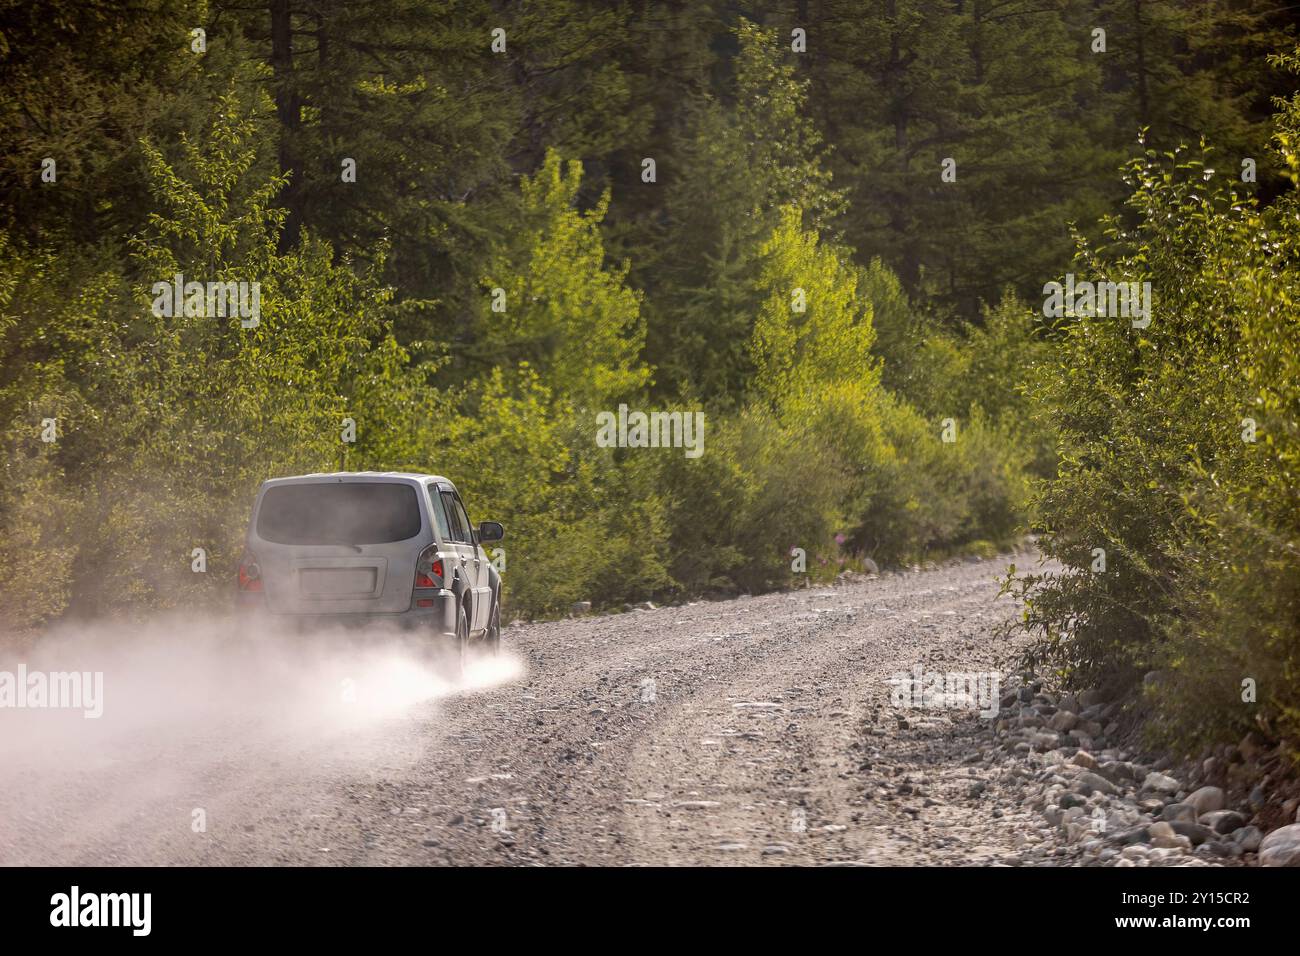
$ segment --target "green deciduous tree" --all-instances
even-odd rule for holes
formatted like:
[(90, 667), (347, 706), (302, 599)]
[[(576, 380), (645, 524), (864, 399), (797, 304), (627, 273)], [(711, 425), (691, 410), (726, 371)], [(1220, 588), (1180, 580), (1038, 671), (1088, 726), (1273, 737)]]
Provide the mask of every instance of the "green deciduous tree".
[(608, 205), (607, 194), (586, 212), (576, 207), (582, 180), (581, 162), (564, 163), (553, 150), (535, 175), (521, 179), (520, 223), (493, 261), (482, 283), (482, 297), (479, 309), (481, 351), (489, 364), (528, 362), (546, 379), (555, 394), (593, 411), (609, 408), (640, 391), (648, 383), (650, 372), (640, 361), (645, 332), (640, 314), (640, 295), (626, 284), (627, 264), (608, 264), (600, 228)]

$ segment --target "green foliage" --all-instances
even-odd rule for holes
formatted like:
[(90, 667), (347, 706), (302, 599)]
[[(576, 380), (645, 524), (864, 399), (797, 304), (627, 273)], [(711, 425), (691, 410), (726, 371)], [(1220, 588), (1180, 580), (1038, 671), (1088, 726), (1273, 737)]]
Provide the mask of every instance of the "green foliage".
[(852, 544), (882, 563), (896, 563), (959, 551), (977, 543), (1005, 547), (1025, 531), (1029, 490), (1020, 448), (1007, 433), (991, 423), (976, 405), (966, 415), (954, 417), (956, 441), (942, 442), (943, 420), (926, 419), (908, 405), (890, 398), (882, 409), (883, 435), (889, 451), (865, 476), (850, 536)]
[[(1033, 391), (1061, 429), (1061, 465), (1040, 495), (1045, 552), (1065, 564), (1065, 572), (1032, 575), (1020, 582), (1035, 596), (1026, 622), (1045, 638), (1045, 649), (1079, 684), (1131, 685), (1150, 669), (1164, 673), (1150, 688), (1166, 719), (1161, 725), (1169, 736), (1210, 741), (1255, 725), (1293, 739), (1300, 730), (1300, 703), (1294, 678), (1300, 662), (1295, 626), (1300, 590), (1295, 557), (1300, 512), (1293, 481), (1300, 400), (1297, 372), (1297, 202), (1293, 193), (1266, 210), (1229, 178), (1213, 174), (1204, 148), (1199, 152), (1147, 153), (1128, 166), (1130, 217), (1110, 219), (1102, 247), (1081, 246), (1077, 272), (1151, 281), (1155, 303), (1149, 328), (1133, 329), (1126, 320), (1087, 318), (1068, 319), (1057, 348), (1035, 375)], [(1295, 168), (1296, 103), (1292, 100), (1278, 121), (1282, 168)], [(1242, 701), (1242, 681), (1248, 677), (1258, 684), (1258, 703)], [(1106, 570), (1094, 570), (1096, 547), (1106, 549)], [(1248, 418), (1258, 429), (1256, 441), (1248, 441)]]
[(505, 585), (510, 614), (540, 615), (561, 612), (580, 599), (613, 606), (666, 589), (670, 583), (663, 554), (664, 535), (656, 492), (644, 470), (622, 465), (594, 446), (594, 415), (577, 415), (571, 402), (545, 386), (537, 370), (524, 363), (512, 370), (497, 369), (469, 390), (460, 406), (444, 413), (447, 427), (444, 438), (430, 448), (423, 468), (454, 476), (474, 511), (475, 520), (487, 516), (507, 526)]
[[(1046, 330), (1031, 304), (1069, 254), (1069, 220), (1093, 221), (1118, 197), (1109, 175), (1143, 125), (1162, 147), (1206, 130), (1227, 147), (1224, 170), (1257, 153), (1277, 72), (1258, 56), (1287, 32), (1267, 0), (1038, 3), (1034, 0), (802, 4), (753, 3), (744, 16), (714, 0), (652, 5), (393, 0), (362, 6), (150, 1), (130, 9), (58, 2), (38, 15), (10, 4), (0, 31), (0, 134), (5, 140), (0, 252), (0, 573), (4, 631), (31, 633), (59, 618), (224, 604), (252, 492), (268, 476), (334, 468), (435, 470), (458, 481), (475, 516), (504, 521), (506, 614), (556, 614), (582, 599), (601, 606), (818, 581), (869, 556), (884, 564), (1007, 544), (1033, 521), (1027, 474), (1045, 478), (1039, 499), (1047, 549), (1073, 572), (1039, 581), (1031, 613), (1078, 680), (1130, 680), (1152, 666), (1171, 671), (1169, 706), (1198, 734), (1241, 717), (1234, 681), (1258, 674), (1262, 720), (1294, 729), (1300, 710), (1295, 692), (1297, 392), (1294, 198), (1270, 202), (1280, 172), (1297, 174), (1295, 103), (1277, 128), (1278, 163), (1261, 163), (1260, 204), (1179, 159), (1149, 155), (1131, 168), (1133, 199), (1125, 215), (1081, 237), (1077, 270), (1154, 281), (1159, 311), (1144, 333), (1089, 319)], [(619, 405), (706, 414), (705, 451), (597, 448), (595, 415)], [(259, 283), (260, 320), (153, 311), (154, 283), (185, 280)], [(1093, 55), (1086, 40), (1100, 16), (1114, 53)], [(810, 27), (807, 52), (789, 50), (790, 26)], [(39, 182), (43, 157), (59, 160), (58, 185)], [(1094, 546), (1108, 548), (1107, 574), (1088, 572)], [(1240, 442), (1240, 418), (1257, 418), (1260, 441)], [(807, 578), (791, 569), (792, 547), (808, 553)], [(190, 571), (194, 547), (208, 551), (208, 574)], [(190, 50), (190, 29), (207, 28), (207, 52)], [(958, 159), (956, 183), (938, 178), (945, 157)], [(58, 441), (40, 441), (43, 420), (58, 420)], [(491, 52), (493, 28), (506, 29), (506, 53)], [(357, 443), (341, 442), (344, 418), (356, 421)]]
[[(900, 277), (910, 293), (948, 305), (958, 320), (978, 321), (982, 305), (996, 300), (1007, 285), (1030, 297), (1071, 253), (1070, 222), (1093, 222), (1122, 199), (1112, 177), (1144, 127), (1165, 148), (1206, 135), (1221, 143), (1234, 168), (1244, 155), (1261, 158), (1261, 183), (1272, 181), (1261, 147), (1270, 110), (1269, 95), (1290, 89), (1264, 62), (1265, 54), (1294, 42), (1293, 10), (1268, 0), (971, 0), (824, 0), (810, 5), (763, 3), (767, 21), (786, 37), (793, 26), (808, 28), (808, 52), (798, 57), (811, 89), (808, 112), (835, 149), (828, 158), (837, 186), (847, 189), (853, 213), (843, 222), (844, 238), (865, 261), (879, 255)], [(1106, 53), (1092, 52), (1092, 30), (1106, 29)], [(941, 162), (956, 160), (956, 182), (941, 181)]]
[(832, 248), (822, 244), (816, 231), (801, 229), (799, 209), (787, 205), (771, 237), (758, 249), (763, 262), (759, 282), (767, 293), (759, 308), (753, 334), (754, 390), (758, 397), (776, 409), (797, 415), (818, 403), (820, 391), (850, 387), (860, 401), (869, 401), (879, 384), (878, 363), (870, 351), (874, 339), (869, 302), (858, 298), (856, 269)]
[[(40, 418), (57, 417), (61, 434), (33, 478), (34, 488), (58, 479), (75, 489), (76, 510), (41, 535), (49, 562), (71, 568), (70, 580), (52, 589), (75, 612), (99, 613), (215, 598), (224, 593), (252, 492), (265, 477), (321, 469), (338, 461), (343, 417), (357, 418), (362, 455), (388, 425), (353, 408), (353, 395), (374, 389), (372, 378), (406, 376), (406, 361), (386, 333), (385, 293), (364, 276), (333, 263), (329, 250), (313, 240), (283, 257), (275, 252), (279, 213), (271, 207), (278, 181), (250, 182), (257, 122), (233, 94), (222, 98), (205, 138), (185, 145), (183, 162), (175, 166), (147, 146), (155, 207), (145, 231), (133, 240), (129, 267), (76, 271), (39, 255), (28, 262), (17, 249), (8, 251), (20, 280), (6, 301), (4, 368), (16, 371), (0, 391), (6, 443), (21, 460), (14, 467), (37, 469), (30, 447)], [(260, 322), (245, 330), (238, 315), (218, 317), (154, 309), (153, 282), (170, 283), (177, 272), (188, 280), (260, 283)], [(14, 521), (33, 527), (44, 512), (16, 498)], [(209, 553), (210, 573), (191, 573), (191, 551), (200, 546)], [(40, 351), (58, 357), (41, 362)]]
[[(149, 198), (139, 161), (139, 141), (146, 137), (172, 137), (189, 127), (206, 81), (201, 59), (190, 51), (190, 30), (209, 18), (205, 0), (148, 0), (127, 5), (85, 3), (80, 0), (56, 0), (38, 5), (7, 0), (0, 4), (0, 138), (0, 228), (24, 243), (60, 239), (95, 242), (136, 226)], [(41, 181), (43, 160), (54, 159), (57, 179), (51, 183)]]
[(698, 459), (665, 458), (659, 483), (666, 506), (672, 577), (683, 591), (753, 592), (791, 581), (791, 548), (804, 548), (811, 563), (834, 552), (832, 543), (843, 487), (836, 458), (809, 429), (778, 422), (769, 412), (752, 408), (709, 424), (707, 453)]
[(954, 329), (932, 322), (928, 332), (913, 330), (905, 355), (898, 345), (895, 362), (908, 370), (901, 390), (924, 414), (938, 419), (964, 414), (976, 408), (1016, 449), (1027, 472), (1044, 478), (1051, 475), (1055, 467), (1055, 425), (1024, 390), (1028, 371), (1047, 357), (1053, 347), (1040, 320), (1009, 289), (995, 306), (985, 307), (982, 324), (958, 323)]
[[(349, 15), (334, 12), (311, 24), (310, 35), (338, 53), (327, 67), (319, 50), (289, 67), (272, 57), (271, 73), (229, 65), (234, 50), (268, 41), (253, 28), (238, 40), (217, 29), (195, 97), (226, 69), (230, 83), (161, 145), (146, 135), (127, 150), (143, 172), (139, 201), (121, 212), (128, 233), (76, 253), (59, 242), (6, 244), (0, 401), (10, 483), (0, 500), (0, 569), (59, 568), (43, 585), (21, 592), (6, 627), (26, 631), (66, 614), (141, 613), (158, 606), (222, 604), (254, 488), (266, 477), (314, 470), (407, 468), (453, 475), (477, 516), (505, 522), (507, 613), (552, 614), (581, 599), (603, 606), (710, 591), (753, 591), (793, 582), (790, 548), (804, 548), (823, 577), (863, 550), (891, 560), (1003, 535), (1009, 522), (983, 477), (996, 471), (979, 440), (959, 452), (940, 447), (935, 430), (883, 389), (872, 314), (883, 315), (901, 354), (918, 314), (892, 272), (878, 260), (860, 268), (834, 234), (848, 208), (826, 169), (828, 153), (805, 110), (808, 85), (784, 59), (776, 33), (742, 20), (735, 29), (734, 97), (695, 93), (679, 143), (684, 170), (664, 169), (670, 213), (662, 245), (647, 252), (659, 278), (638, 290), (629, 262), (610, 257), (610, 188), (589, 188), (583, 165), (550, 148), (508, 189), (490, 153), (520, 132), (518, 116), (498, 125), (478, 122), (526, 86), (570, 95), (548, 67), (516, 89), (488, 59), (470, 71), (487, 85), (462, 103), (424, 62), (426, 28), (406, 48), (385, 25), (375, 48), (393, 55), (390, 72), (358, 76), (359, 47), (341, 40)], [(596, 447), (594, 415), (624, 401), (707, 416), (705, 456)], [(185, 281), (258, 283), (260, 321), (245, 328), (237, 315), (154, 311), (155, 287), (181, 274)], [(409, 141), (459, 138), (469, 155), (428, 154), (401, 181), (359, 175), (354, 193), (342, 194), (332, 166), (333, 131), (360, 126), (363, 114), (373, 119), (349, 147), (361, 168), (405, 162)], [(584, 58), (561, 53), (585, 34), (543, 15), (509, 34), (527, 61), (567, 72)], [(578, 115), (545, 138), (546, 146), (592, 140), (598, 130)], [(448, 296), (408, 274), (415, 262), (454, 280)], [(448, 242), (467, 254), (452, 270), (436, 264)], [(600, 81), (619, 103), (620, 73), (610, 65)], [(59, 441), (40, 443), (39, 423), (58, 419)], [(191, 572), (192, 548), (207, 551), (208, 574)], [(376, 229), (353, 215), (355, 199), (380, 218)], [(445, 329), (429, 330), (429, 315), (457, 308)], [(345, 418), (356, 422), (356, 444), (340, 441)], [(463, 202), (485, 184), (473, 216)], [(504, 289), (505, 311), (493, 311), (494, 289)], [(948, 513), (947, 484), (963, 489)], [(798, 287), (807, 308), (791, 308)]]
[[(510, 253), (499, 258), (484, 281), (480, 349), (491, 364), (527, 361), (535, 367), (556, 393), (584, 408), (604, 409), (638, 392), (649, 380), (649, 370), (639, 362), (645, 336), (639, 310), (640, 295), (625, 284), (627, 265), (608, 267), (599, 226), (608, 206), (608, 194), (588, 212), (575, 208), (582, 177), (582, 164), (574, 160), (565, 165), (553, 150), (535, 175), (521, 179), (521, 223)], [(504, 289), (504, 312), (492, 311), (493, 289)]]
[(744, 392), (749, 373), (746, 348), (757, 309), (759, 248), (777, 224), (782, 209), (794, 208), (800, 221), (816, 231), (832, 225), (845, 208), (843, 191), (832, 186), (820, 133), (805, 114), (808, 86), (783, 59), (776, 35), (742, 18), (734, 31), (737, 48), (734, 107), (707, 93), (688, 100), (675, 164), (659, 163), (665, 194), (663, 220), (634, 276), (646, 289), (650, 301), (647, 358), (660, 371), (661, 386), (713, 402), (733, 401)]

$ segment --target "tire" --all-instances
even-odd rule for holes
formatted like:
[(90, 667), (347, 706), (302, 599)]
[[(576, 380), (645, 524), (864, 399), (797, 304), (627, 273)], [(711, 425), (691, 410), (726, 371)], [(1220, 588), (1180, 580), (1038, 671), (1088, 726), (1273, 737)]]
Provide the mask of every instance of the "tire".
[(464, 676), (469, 638), (468, 618), (464, 604), (458, 606), (456, 632), (453, 643), (450, 649), (450, 658), (448, 662), (449, 676), (456, 680), (460, 680)]
[(494, 658), (500, 654), (500, 643), (499, 598), (493, 605), (487, 632), (484, 639), (486, 653)]

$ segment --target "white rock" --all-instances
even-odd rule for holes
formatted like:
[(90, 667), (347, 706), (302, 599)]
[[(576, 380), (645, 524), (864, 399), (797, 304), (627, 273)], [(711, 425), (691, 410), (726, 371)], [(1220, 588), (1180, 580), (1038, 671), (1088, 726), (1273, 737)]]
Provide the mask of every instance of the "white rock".
[(1175, 794), (1181, 786), (1178, 781), (1170, 777), (1152, 770), (1145, 778), (1141, 787), (1142, 792), (1156, 792), (1166, 794)]
[(1193, 805), (1196, 809), (1196, 813), (1198, 817), (1203, 814), (1224, 809), (1226, 805), (1226, 795), (1222, 789), (1212, 786), (1205, 786), (1193, 792), (1187, 797), (1185, 802)]
[(1300, 824), (1291, 824), (1273, 831), (1266, 835), (1261, 842), (1259, 852), (1260, 863), (1265, 866), (1300, 866)]
[(1176, 833), (1171, 825), (1163, 820), (1152, 824), (1149, 828), (1150, 841), (1153, 847), (1167, 849), (1179, 847), (1185, 842), (1190, 848), (1190, 840)]

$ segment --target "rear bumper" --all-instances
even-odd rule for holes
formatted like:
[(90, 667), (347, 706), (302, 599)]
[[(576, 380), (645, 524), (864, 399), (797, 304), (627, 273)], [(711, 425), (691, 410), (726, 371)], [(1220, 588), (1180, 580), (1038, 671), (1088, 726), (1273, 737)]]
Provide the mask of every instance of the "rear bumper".
[[(274, 627), (284, 627), (296, 630), (306, 630), (316, 628), (379, 628), (387, 630), (419, 631), (426, 634), (455, 638), (458, 604), (454, 592), (443, 589), (421, 589), (416, 591), (410, 607), (406, 611), (379, 613), (274, 613), (266, 606), (265, 594), (241, 591), (236, 593), (236, 612), (240, 618), (252, 621), (262, 621)], [(428, 606), (419, 606), (420, 602), (431, 602)]]

